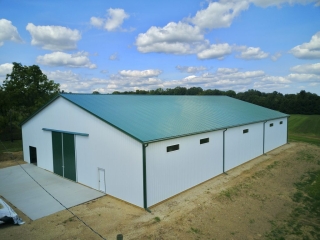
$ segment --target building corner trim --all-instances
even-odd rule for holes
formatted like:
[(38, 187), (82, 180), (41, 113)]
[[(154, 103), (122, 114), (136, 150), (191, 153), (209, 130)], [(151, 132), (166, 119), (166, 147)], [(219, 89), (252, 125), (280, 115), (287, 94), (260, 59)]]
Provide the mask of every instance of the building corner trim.
[(225, 171), (225, 132), (229, 129), (225, 128), (227, 129), (223, 130), (223, 173), (227, 174)]
[(144, 208), (147, 212), (151, 213), (152, 212), (148, 209), (147, 200), (147, 182), (146, 165), (146, 148), (148, 147), (148, 143), (144, 143), (142, 144), (143, 156), (143, 203)]

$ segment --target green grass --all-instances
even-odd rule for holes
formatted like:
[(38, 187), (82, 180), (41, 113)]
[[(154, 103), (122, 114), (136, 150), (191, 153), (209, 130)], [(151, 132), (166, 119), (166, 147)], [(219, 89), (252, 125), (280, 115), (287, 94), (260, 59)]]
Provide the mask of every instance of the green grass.
[(301, 181), (295, 184), (296, 188), (296, 192), (292, 197), (293, 202), (297, 203), (295, 208), (294, 208), (286, 221), (277, 221), (279, 222), (270, 221), (272, 226), (272, 230), (266, 234), (266, 239), (286, 239), (291, 236), (296, 236), (296, 239), (320, 239), (320, 226), (319, 222), (320, 218), (320, 170), (309, 172), (301, 177)]
[(288, 126), (289, 141), (299, 141), (320, 145), (320, 115), (291, 115), (289, 119)]
[(201, 232), (200, 229), (194, 228), (192, 227), (190, 228), (193, 233), (199, 234)]
[(22, 151), (22, 140), (14, 140), (13, 142), (9, 141), (0, 141), (0, 153), (7, 152), (15, 152)]

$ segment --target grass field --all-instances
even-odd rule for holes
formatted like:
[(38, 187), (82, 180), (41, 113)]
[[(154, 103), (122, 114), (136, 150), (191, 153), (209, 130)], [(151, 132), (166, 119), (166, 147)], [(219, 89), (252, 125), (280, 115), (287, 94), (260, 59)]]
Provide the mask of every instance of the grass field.
[(320, 145), (320, 115), (291, 115), (289, 119), (288, 127), (289, 141), (300, 141)]
[(0, 141), (0, 154), (4, 152), (15, 152), (22, 151), (22, 140), (14, 140), (13, 142), (9, 141)]

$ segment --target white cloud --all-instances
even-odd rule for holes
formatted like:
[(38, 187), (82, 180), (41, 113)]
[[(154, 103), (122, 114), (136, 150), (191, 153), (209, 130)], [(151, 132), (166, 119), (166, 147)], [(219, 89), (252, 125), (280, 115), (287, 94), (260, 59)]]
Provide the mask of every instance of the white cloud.
[(55, 71), (45, 71), (43, 72), (47, 75), (48, 79), (56, 81), (60, 83), (65, 82), (77, 82), (81, 80), (81, 79), (80, 75), (76, 74), (70, 70), (66, 71), (62, 71), (59, 70)]
[(315, 6), (319, 6), (320, 2), (319, 0), (249, 0), (257, 6), (261, 7), (276, 6), (280, 6), (287, 3), (291, 5), (298, 4), (304, 4), (315, 3)]
[(204, 36), (200, 28), (181, 22), (176, 23), (174, 22), (170, 22), (164, 28), (152, 26), (146, 33), (140, 33), (137, 38), (135, 43), (137, 47), (138, 51), (145, 53), (150, 52), (160, 52), (178, 54), (188, 54), (195, 53), (207, 47), (208, 42), (204, 40)]
[(91, 17), (90, 22), (90, 24), (96, 27), (102, 27), (104, 23), (104, 19), (102, 18), (95, 17)]
[(305, 59), (316, 59), (320, 58), (320, 32), (318, 32), (314, 35), (313, 35), (309, 43), (304, 43), (293, 48), (288, 52), (291, 53), (295, 56), (295, 57)]
[(273, 61), (277, 61), (282, 55), (282, 53), (280, 52), (279, 52), (275, 53), (275, 54), (271, 56), (271, 60)]
[(198, 53), (197, 56), (200, 59), (212, 59), (216, 58), (220, 60), (221, 60), (226, 56), (232, 53), (232, 48), (228, 43), (225, 43), (221, 44), (213, 44), (208, 48)]
[(55, 52), (48, 54), (43, 55), (45, 56), (38, 56), (37, 59), (37, 63), (50, 66), (63, 66), (67, 67), (84, 68), (88, 68), (93, 69), (97, 67), (96, 65), (91, 63), (88, 57), (88, 53), (84, 52), (80, 52), (73, 54), (69, 54), (61, 52)]
[[(44, 72), (48, 77), (50, 80), (54, 80), (56, 82), (60, 84), (60, 90), (62, 90), (66, 92), (80, 92), (85, 93), (92, 92), (98, 88), (100, 88), (105, 85), (108, 84), (108, 80), (104, 79), (94, 78), (85, 78), (82, 76), (73, 72), (73, 71), (70, 70), (66, 71), (55, 70), (57, 71), (44, 71)], [(103, 91), (98, 91), (101, 92)]]
[(316, 82), (320, 81), (320, 75), (312, 74), (303, 74), (298, 73), (294, 74), (289, 74), (288, 77), (290, 80), (300, 82)]
[(238, 58), (244, 59), (247, 60), (251, 60), (255, 59), (255, 60), (259, 59), (263, 59), (268, 57), (269, 53), (267, 53), (263, 51), (258, 47), (249, 47), (243, 46), (245, 47), (240, 47), (241, 51), (241, 54), (236, 56)]
[(249, 5), (249, 1), (221, 1), (219, 2), (210, 2), (207, 8), (203, 10), (198, 11), (194, 17), (187, 19), (191, 22), (202, 29), (206, 28), (210, 29), (226, 27), (230, 26), (234, 18), (238, 16), (244, 10), (248, 9)]
[(198, 77), (195, 75), (191, 75), (189, 76), (184, 78), (183, 80), (187, 80), (187, 81)]
[(263, 82), (265, 82), (277, 84), (282, 84), (291, 83), (291, 82), (288, 78), (279, 76), (267, 76), (265, 77), (264, 77), (260, 80)]
[(119, 60), (118, 53), (113, 53), (115, 54), (110, 55), (109, 60), (114, 61), (115, 60)]
[(253, 84), (253, 88), (264, 92), (271, 92), (276, 91), (280, 89), (288, 88), (291, 86), (288, 84), (282, 84), (266, 82), (256, 82)]
[(4, 41), (9, 41), (22, 42), (22, 40), (18, 32), (16, 27), (12, 25), (12, 22), (8, 20), (4, 19), (0, 19), (0, 45), (1, 47), (4, 43)]
[(2, 83), (5, 79), (7, 74), (10, 74), (12, 72), (13, 64), (9, 63), (3, 63), (5, 64), (1, 64), (0, 67), (0, 84), (2, 84)]
[(60, 26), (36, 26), (32, 23), (28, 23), (26, 30), (28, 30), (32, 37), (31, 45), (43, 47), (41, 48), (54, 51), (60, 51), (76, 49), (77, 47), (77, 41), (81, 40), (81, 35), (79, 31)]
[(235, 68), (218, 68), (217, 70), (217, 74), (222, 74), (222, 75), (226, 74), (230, 74), (235, 73), (239, 71), (239, 69)]
[(207, 68), (202, 66), (194, 67), (196, 66), (178, 66), (180, 65), (176, 66), (176, 70), (177, 68), (180, 72), (193, 73), (201, 72), (207, 70)]
[(238, 89), (243, 88), (250, 85), (253, 81), (261, 79), (266, 74), (262, 71), (251, 71), (241, 72), (237, 69), (227, 68), (219, 68), (216, 73), (205, 73), (199, 76), (192, 75), (183, 79), (184, 80), (176, 81), (166, 84), (172, 84), (175, 86), (186, 86), (184, 87), (200, 86), (203, 88), (208, 88), (231, 89)]
[(264, 76), (258, 81), (254, 82), (253, 87), (254, 89), (258, 89), (258, 90), (267, 92), (274, 91), (280, 89), (288, 88), (289, 87), (291, 82), (287, 77), (277, 76)]
[(10, 74), (12, 72), (13, 64), (11, 63), (3, 63), (5, 64), (1, 64), (0, 67), (0, 76), (6, 76), (6, 74)]
[(313, 64), (309, 64), (299, 65), (295, 66), (290, 69), (292, 72), (308, 74), (315, 74), (320, 75), (320, 63), (317, 63)]
[(128, 77), (145, 78), (156, 77), (162, 73), (162, 71), (160, 70), (154, 69), (151, 69), (147, 70), (140, 71), (136, 70), (123, 70), (119, 72), (120, 75), (124, 77)]
[(92, 17), (91, 16), (90, 23), (95, 27), (102, 28), (108, 31), (111, 31), (122, 30), (121, 27), (125, 19), (129, 18), (129, 15), (122, 9), (116, 8), (118, 9), (115, 9), (111, 8), (107, 10), (106, 18)]
[[(233, 51), (238, 51), (240, 47), (235, 45), (231, 48), (228, 43), (220, 44), (214, 44), (210, 46), (210, 42), (204, 38), (206, 31), (218, 28), (226, 27), (230, 27), (234, 19), (243, 11), (247, 10), (251, 3), (264, 7), (276, 5), (280, 5), (284, 3), (295, 4), (305, 4), (314, 2), (320, 5), (320, 0), (243, 0), (239, 1), (233, 0), (222, 0), (218, 1), (211, 1), (206, 8), (197, 12), (195, 16), (186, 18), (178, 22), (170, 22), (164, 27), (151, 26), (145, 33), (141, 33), (137, 36), (135, 44), (138, 50), (143, 53), (153, 52), (175, 54), (197, 54), (199, 59), (209, 59), (213, 58), (222, 59)], [(262, 59), (266, 58), (270, 55), (257, 47), (245, 47), (237, 57), (244, 59)], [(270, 57), (274, 61), (281, 57), (281, 53), (277, 53)], [(101, 19), (93, 19), (93, 25), (102, 25)]]

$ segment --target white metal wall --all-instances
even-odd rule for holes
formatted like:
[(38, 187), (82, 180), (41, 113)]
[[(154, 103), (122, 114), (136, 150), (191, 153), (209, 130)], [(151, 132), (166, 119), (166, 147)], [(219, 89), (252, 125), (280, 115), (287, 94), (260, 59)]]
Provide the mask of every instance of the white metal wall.
[(138, 206), (143, 207), (143, 188), (142, 153), (142, 144), (130, 137), (114, 128), (66, 100), (62, 98), (60, 97), (22, 126), (24, 158), (26, 162), (30, 162), (29, 151), (29, 146), (36, 147), (37, 151), (38, 166), (53, 172), (52, 143), (51, 132), (43, 131), (42, 128), (47, 128), (72, 132), (89, 133), (88, 137), (76, 135), (76, 147), (77, 181), (95, 189), (99, 189), (98, 180), (98, 168), (105, 169), (106, 189), (106, 193)]
[[(227, 129), (225, 133), (225, 172), (248, 161), (263, 154), (263, 122), (241, 126)], [(250, 131), (247, 133), (243, 133), (244, 128)]]
[[(146, 150), (147, 187), (147, 205), (151, 206), (196, 185), (222, 173), (222, 151), (223, 147), (222, 143), (222, 131), (215, 131), (217, 132), (212, 132), (179, 138), (153, 143), (149, 144)], [(174, 144), (179, 144), (179, 150), (170, 152), (167, 152), (167, 146), (176, 145)], [(204, 138), (209, 138), (209, 143), (200, 144), (200, 139)]]
[[(280, 119), (272, 120), (265, 123), (265, 152), (267, 152), (287, 143), (287, 118), (282, 118)], [(274, 124), (271, 128), (270, 124)], [(282, 124), (279, 123), (282, 121)]]

